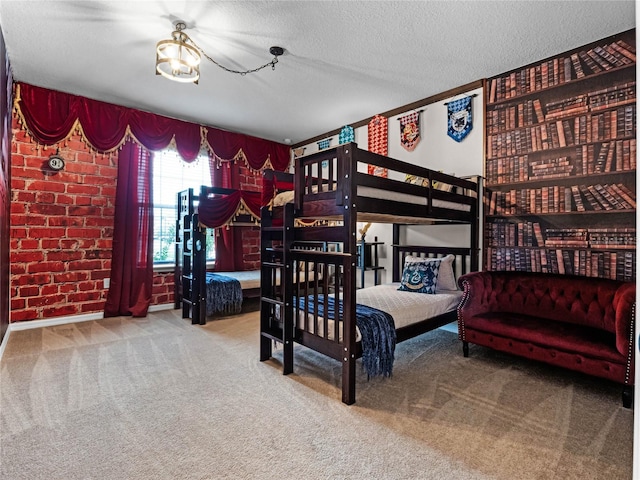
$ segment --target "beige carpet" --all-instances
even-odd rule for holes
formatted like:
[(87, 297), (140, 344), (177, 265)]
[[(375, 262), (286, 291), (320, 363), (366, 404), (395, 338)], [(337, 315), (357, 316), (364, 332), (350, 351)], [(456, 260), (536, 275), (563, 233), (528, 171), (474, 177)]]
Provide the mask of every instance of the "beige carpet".
[(296, 347), (296, 373), (284, 378), (277, 360), (258, 362), (258, 312), (213, 320), (205, 327), (193, 326), (175, 310), (151, 314), (146, 319), (116, 318), (12, 333), (2, 361), (0, 383), (1, 479), (395, 479), (631, 479), (633, 411), (622, 408), (619, 386), (471, 346), (471, 357), (464, 359), (455, 333), (439, 330), (398, 345), (393, 378), (366, 380), (365, 374), (359, 377), (356, 405), (346, 406), (340, 402), (340, 365), (304, 348)]

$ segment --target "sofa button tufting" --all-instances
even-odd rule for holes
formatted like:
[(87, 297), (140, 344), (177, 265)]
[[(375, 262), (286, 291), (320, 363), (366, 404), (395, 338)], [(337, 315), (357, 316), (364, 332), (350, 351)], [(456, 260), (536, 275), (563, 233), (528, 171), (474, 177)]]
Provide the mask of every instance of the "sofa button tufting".
[(576, 357), (576, 362), (577, 364), (581, 364), (582, 362), (582, 360), (579, 356), (577, 359)]

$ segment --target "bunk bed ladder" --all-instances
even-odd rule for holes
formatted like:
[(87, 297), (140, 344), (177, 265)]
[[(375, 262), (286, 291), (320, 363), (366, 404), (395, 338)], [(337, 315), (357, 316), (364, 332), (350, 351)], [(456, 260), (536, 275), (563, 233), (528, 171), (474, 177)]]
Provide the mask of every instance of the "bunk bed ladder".
[(175, 248), (174, 286), (175, 290), (174, 308), (178, 309), (182, 304), (183, 312), (182, 317), (187, 318), (190, 316), (193, 298), (192, 294), (193, 268), (192, 243), (193, 243), (192, 232), (192, 226), (194, 210), (194, 194), (192, 188), (177, 193), (176, 243)]
[(188, 216), (184, 216), (182, 223), (181, 235), (182, 241), (182, 262), (181, 283), (182, 317), (186, 318), (190, 317), (194, 299), (193, 294), (193, 256), (192, 247), (193, 245), (191, 227), (192, 218)]
[(192, 275), (193, 279), (191, 283), (192, 324), (206, 325), (206, 229), (200, 227), (198, 215), (194, 213), (192, 223), (192, 231), (191, 236), (192, 240)]
[(194, 210), (194, 203), (193, 190), (192, 188), (177, 193), (177, 216), (176, 214), (175, 251), (174, 282), (174, 308), (179, 309), (182, 303), (182, 278), (184, 270), (185, 259), (190, 259), (189, 255), (184, 256), (186, 243), (184, 235), (185, 231), (189, 231), (191, 227), (190, 223)]
[(260, 361), (268, 360), (272, 355), (272, 346), (274, 341), (283, 344), (283, 374), (290, 374), (293, 370), (293, 292), (292, 261), (289, 254), (293, 241), (293, 205), (289, 204), (285, 208), (283, 226), (274, 226), (268, 221), (263, 221), (261, 228), (261, 285), (260, 308)]

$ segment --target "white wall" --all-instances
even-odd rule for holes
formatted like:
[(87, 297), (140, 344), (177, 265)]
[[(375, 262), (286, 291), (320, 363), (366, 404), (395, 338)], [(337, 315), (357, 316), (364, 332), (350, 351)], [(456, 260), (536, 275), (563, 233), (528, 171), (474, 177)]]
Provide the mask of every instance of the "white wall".
[[(410, 111), (388, 119), (389, 134), (388, 156), (400, 160), (461, 177), (465, 176), (482, 175), (483, 169), (483, 128), (484, 120), (482, 87), (443, 101), (421, 107), (420, 125), (421, 141), (411, 153), (406, 150), (400, 145), (400, 128), (398, 119)], [(460, 225), (450, 226), (410, 226), (402, 228), (401, 243), (416, 245), (468, 246), (469, 226)], [(472, 99), (473, 129), (463, 141), (458, 143), (447, 135), (447, 111), (446, 102), (476, 94)], [(390, 245), (392, 241), (392, 226), (385, 224), (373, 224), (366, 234), (366, 241), (373, 241), (375, 236), (385, 244), (379, 251), (381, 265), (385, 267), (381, 277), (383, 283), (391, 281), (391, 270)], [(360, 148), (367, 149), (368, 139), (367, 125), (355, 130), (355, 140)], [(306, 146), (304, 156), (319, 151), (316, 142)], [(367, 272), (367, 285), (373, 285), (373, 272)], [(338, 145), (338, 139), (336, 135), (331, 142), (332, 147)]]

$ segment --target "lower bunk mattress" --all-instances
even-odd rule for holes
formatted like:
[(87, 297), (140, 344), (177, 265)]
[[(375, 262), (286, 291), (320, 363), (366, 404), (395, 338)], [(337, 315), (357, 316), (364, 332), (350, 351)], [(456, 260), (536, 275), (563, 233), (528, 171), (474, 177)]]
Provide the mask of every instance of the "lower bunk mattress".
[[(244, 293), (248, 291), (259, 292), (261, 284), (261, 274), (260, 270), (251, 270), (249, 271), (206, 272), (205, 289), (206, 315), (211, 316), (215, 314), (233, 314), (241, 311), (243, 301)], [(298, 275), (298, 281), (305, 282), (305, 277), (304, 272)], [(310, 282), (314, 280), (314, 272), (307, 273)], [(281, 282), (278, 274), (276, 280), (276, 286)]]
[[(396, 330), (451, 311), (456, 309), (462, 297), (463, 292), (459, 290), (442, 290), (435, 294), (418, 293), (398, 290), (400, 283), (393, 282), (356, 290), (356, 303), (362, 305), (380, 310), (390, 315), (393, 319)], [(305, 313), (304, 309), (299, 309), (297, 321), (299, 326), (316, 335), (323, 336), (325, 321), (321, 316), (316, 323), (313, 319), (313, 315)], [(328, 338), (334, 340), (334, 320), (328, 319)], [(356, 328), (357, 341), (361, 340), (360, 330)], [(340, 336), (343, 329), (339, 328)], [(317, 332), (314, 330), (317, 324)]]
[[(435, 294), (418, 293), (398, 290), (400, 283), (391, 283), (361, 289), (356, 291), (356, 341), (361, 342), (363, 367), (369, 376), (388, 376), (392, 373), (396, 339), (396, 330), (456, 310), (462, 296), (462, 291), (441, 291)], [(343, 331), (341, 322), (336, 330), (334, 318), (337, 310), (342, 310), (340, 302), (337, 306), (332, 295), (325, 297), (321, 295), (315, 298), (294, 298), (294, 308), (298, 309), (295, 318), (297, 328), (333, 342), (337, 333), (342, 341)]]

